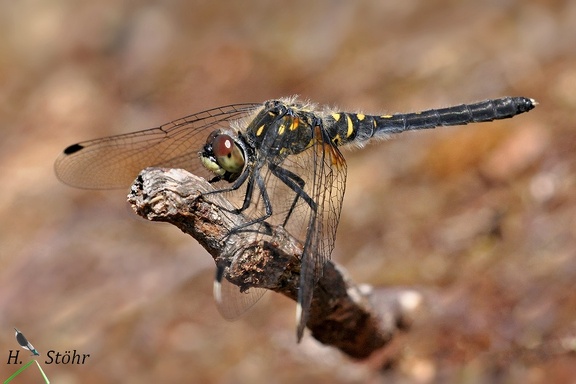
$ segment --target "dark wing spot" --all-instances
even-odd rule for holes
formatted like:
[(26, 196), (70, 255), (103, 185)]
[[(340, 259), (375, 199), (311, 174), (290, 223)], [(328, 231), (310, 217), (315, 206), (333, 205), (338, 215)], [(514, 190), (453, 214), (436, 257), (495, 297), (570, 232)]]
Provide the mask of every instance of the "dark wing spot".
[(77, 152), (84, 148), (82, 145), (78, 144), (73, 144), (64, 149), (64, 154), (69, 155)]

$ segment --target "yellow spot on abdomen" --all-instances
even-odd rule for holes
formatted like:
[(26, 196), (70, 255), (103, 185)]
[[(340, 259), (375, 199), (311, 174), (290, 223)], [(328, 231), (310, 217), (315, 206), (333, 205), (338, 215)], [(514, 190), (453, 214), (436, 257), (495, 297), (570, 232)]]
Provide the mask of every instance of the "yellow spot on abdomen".
[(283, 124), (281, 124), (278, 130), (278, 134), (281, 135), (284, 133), (285, 129), (285, 125)]
[(365, 119), (365, 115), (364, 114), (360, 114), (360, 113), (356, 115), (356, 116), (359, 121), (363, 121)]
[(385, 118), (388, 119), (394, 117), (391, 115), (382, 115), (381, 118)]
[(337, 146), (340, 144), (341, 139), (339, 134), (336, 134), (332, 140), (333, 144)]
[(351, 136), (353, 134), (354, 130), (353, 122), (348, 114), (346, 114), (347, 122), (347, 131), (346, 136), (347, 138)]

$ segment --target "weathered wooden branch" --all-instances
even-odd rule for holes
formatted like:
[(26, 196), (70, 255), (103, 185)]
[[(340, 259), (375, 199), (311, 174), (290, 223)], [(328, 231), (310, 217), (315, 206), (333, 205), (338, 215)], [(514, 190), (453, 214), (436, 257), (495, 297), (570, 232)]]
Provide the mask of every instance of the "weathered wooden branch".
[[(410, 322), (410, 314), (414, 305), (404, 305), (403, 292), (398, 290), (384, 291), (356, 285), (334, 263), (330, 262), (325, 265), (324, 272), (314, 291), (314, 297), (307, 326), (314, 337), (322, 343), (336, 347), (353, 358), (363, 359), (385, 346), (396, 331)], [(174, 169), (166, 170), (150, 168), (141, 172), (134, 184), (128, 199), (137, 214), (152, 221), (169, 222), (196, 239), (212, 256), (217, 261), (225, 261), (228, 256), (224, 251), (226, 244), (242, 233), (227, 236), (231, 230), (244, 222), (244, 215), (231, 213), (232, 207), (223, 194), (202, 194), (214, 190), (208, 182), (183, 170)], [(236, 267), (230, 274), (230, 281), (244, 289), (255, 287), (265, 288), (275, 291), (295, 300), (299, 284), (299, 260), (302, 249), (301, 244), (281, 227), (273, 227), (275, 243), (262, 240), (254, 244), (242, 255), (242, 261), (234, 263)]]

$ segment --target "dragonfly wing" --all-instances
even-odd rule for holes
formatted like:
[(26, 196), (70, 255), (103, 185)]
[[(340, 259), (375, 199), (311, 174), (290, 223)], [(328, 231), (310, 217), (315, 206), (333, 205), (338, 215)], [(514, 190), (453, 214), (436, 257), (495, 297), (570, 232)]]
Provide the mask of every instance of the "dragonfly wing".
[(240, 288), (227, 280), (224, 276), (226, 272), (227, 268), (217, 270), (215, 281), (214, 282), (213, 291), (214, 297), (218, 310), (223, 317), (228, 320), (235, 320), (247, 311), (266, 293), (266, 289), (253, 287), (243, 292), (241, 292)]
[[(288, 233), (301, 242), (303, 247), (298, 295), (297, 322), (297, 335), (300, 340), (307, 321), (315, 284), (321, 276), (324, 265), (329, 259), (334, 246), (335, 236), (344, 194), (346, 174), (346, 163), (340, 151), (332, 143), (324, 130), (319, 127), (314, 127), (310, 146), (302, 151), (274, 159), (258, 168), (266, 189), (266, 194), (261, 191), (254, 192), (254, 210), (245, 211), (253, 216), (262, 216), (265, 204), (264, 195), (269, 196), (273, 214), (265, 221), (273, 226), (283, 226)], [(282, 137), (279, 133), (274, 140), (264, 141), (271, 147), (283, 147)], [(293, 121), (285, 121), (284, 125), (289, 127), (297, 124)], [(260, 149), (264, 153), (270, 149), (263, 145)], [(271, 239), (272, 243), (283, 239)], [(276, 131), (269, 128), (271, 134)]]
[[(268, 168), (262, 167), (263, 176), (268, 193), (272, 201), (273, 215), (266, 221), (273, 225), (283, 226), (287, 232), (300, 241), (303, 246), (298, 297), (297, 320), (297, 335), (300, 340), (307, 321), (315, 284), (321, 276), (325, 264), (329, 259), (334, 246), (335, 236), (341, 210), (345, 187), (346, 171), (346, 163), (340, 151), (332, 143), (324, 130), (315, 126), (310, 146), (301, 152), (287, 156), (277, 164), (269, 164)], [(286, 122), (285, 126), (290, 126), (292, 122)]]
[(314, 143), (311, 149), (313, 156), (313, 165), (314, 175), (309, 193), (317, 204), (316, 213), (312, 212), (307, 228), (307, 233), (301, 261), (300, 283), (298, 295), (297, 322), (297, 340), (301, 339), (308, 319), (314, 288), (318, 280), (322, 275), (324, 265), (330, 258), (335, 242), (335, 237), (340, 215), (345, 188), (346, 174), (346, 164), (344, 158), (338, 149), (331, 142), (324, 131), (316, 126)]
[(198, 159), (198, 154), (204, 145), (208, 134), (218, 128), (228, 128), (230, 122), (245, 117), (261, 104), (236, 104), (205, 111), (179, 119), (156, 128), (82, 142), (69, 146), (57, 159), (54, 166), (57, 177), (65, 183), (75, 187), (91, 189), (101, 189), (124, 188), (130, 185), (141, 170), (151, 166), (173, 168), (182, 168), (203, 177), (211, 177), (210, 173), (203, 167)]

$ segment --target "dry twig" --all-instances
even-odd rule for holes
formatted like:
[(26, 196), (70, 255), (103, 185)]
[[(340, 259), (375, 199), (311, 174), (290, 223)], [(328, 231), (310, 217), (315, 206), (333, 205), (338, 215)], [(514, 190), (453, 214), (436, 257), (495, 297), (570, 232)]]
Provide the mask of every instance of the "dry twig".
[[(323, 276), (317, 284), (307, 325), (316, 339), (325, 344), (334, 346), (353, 358), (364, 359), (387, 344), (397, 330), (408, 322), (409, 312), (414, 309), (403, 305), (401, 292), (396, 290), (392, 292), (373, 291), (355, 284), (343, 274), (342, 270), (331, 261), (325, 265)], [(226, 245), (223, 240), (234, 241), (233, 237), (226, 237), (230, 230), (245, 222), (242, 214), (230, 214), (231, 205), (222, 194), (201, 195), (214, 189), (208, 182), (183, 170), (174, 169), (166, 170), (150, 168), (141, 172), (133, 186), (128, 198), (138, 215), (153, 221), (169, 222), (196, 239), (212, 256), (217, 261), (225, 261), (228, 256), (223, 251)], [(252, 287), (266, 288), (282, 294), (296, 301), (299, 279), (299, 260), (302, 249), (301, 244), (281, 227), (274, 227), (275, 237), (282, 240), (274, 243), (263, 241), (254, 244), (244, 253), (242, 262), (235, 263), (235, 269), (231, 271), (230, 281), (244, 289)]]

